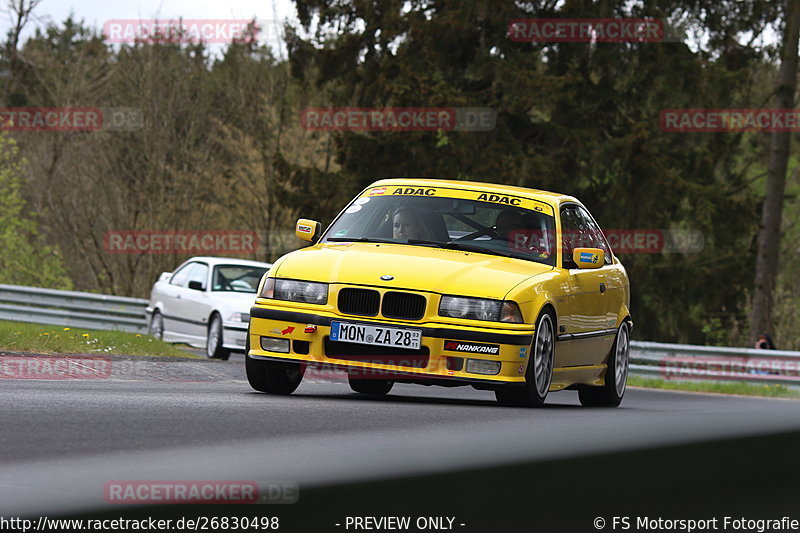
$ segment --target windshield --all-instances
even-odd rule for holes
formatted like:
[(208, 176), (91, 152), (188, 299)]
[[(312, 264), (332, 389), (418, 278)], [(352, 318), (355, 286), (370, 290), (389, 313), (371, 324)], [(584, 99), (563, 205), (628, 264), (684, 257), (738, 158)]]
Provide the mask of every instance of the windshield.
[(358, 240), (401, 243), (417, 246), (439, 246), (530, 260), (551, 265), (555, 265), (554, 225), (551, 206), (528, 198), (440, 188), (394, 187), (369, 189), (351, 204), (329, 229), (323, 242), (334, 242)]
[(255, 293), (261, 278), (268, 269), (263, 267), (259, 267), (236, 265), (219, 265), (214, 268), (212, 291), (242, 292), (245, 293)]

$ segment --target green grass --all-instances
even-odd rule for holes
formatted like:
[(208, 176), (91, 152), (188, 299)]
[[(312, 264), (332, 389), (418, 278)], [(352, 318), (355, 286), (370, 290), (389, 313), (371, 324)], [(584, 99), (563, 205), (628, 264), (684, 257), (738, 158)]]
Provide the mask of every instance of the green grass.
[(635, 376), (628, 376), (628, 385), (636, 387), (709, 393), (772, 397), (789, 398), (800, 398), (800, 390), (793, 389), (782, 385), (763, 385), (743, 383), (706, 382), (702, 381), (677, 381), (652, 378), (646, 378)]
[(5, 321), (0, 321), (0, 350), (49, 354), (53, 353), (64, 354), (107, 354), (164, 356), (188, 358), (199, 358), (170, 344), (144, 334), (139, 334), (117, 331), (101, 331), (59, 326), (44, 325)]

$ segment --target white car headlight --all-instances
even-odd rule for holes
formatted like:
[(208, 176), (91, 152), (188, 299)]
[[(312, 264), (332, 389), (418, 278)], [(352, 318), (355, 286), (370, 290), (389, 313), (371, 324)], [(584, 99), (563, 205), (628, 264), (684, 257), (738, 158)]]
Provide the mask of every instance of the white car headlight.
[(228, 318), (228, 322), (249, 322), (250, 318), (250, 313), (243, 313), (237, 312), (231, 314)]
[(328, 289), (328, 285), (324, 283), (311, 282), (294, 280), (268, 278), (264, 284), (261, 293), (259, 297), (290, 301), (323, 305), (327, 303)]
[(516, 323), (522, 323), (522, 318), (518, 306), (515, 302), (476, 298), (469, 298), (454, 296), (442, 296), (439, 308), (439, 316), (487, 321), (494, 321)]

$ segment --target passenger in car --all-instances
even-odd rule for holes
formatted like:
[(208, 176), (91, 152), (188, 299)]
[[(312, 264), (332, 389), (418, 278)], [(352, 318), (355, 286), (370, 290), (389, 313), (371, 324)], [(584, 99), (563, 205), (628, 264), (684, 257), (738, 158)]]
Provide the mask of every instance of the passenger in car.
[(425, 223), (427, 217), (426, 213), (414, 208), (404, 206), (395, 211), (392, 218), (393, 238), (401, 240), (417, 239), (420, 240), (431, 240), (432, 236), (429, 228)]
[(526, 226), (524, 217), (519, 212), (512, 210), (503, 210), (497, 217), (495, 227), (495, 232), (499, 240), (506, 240), (513, 245), (526, 250)]

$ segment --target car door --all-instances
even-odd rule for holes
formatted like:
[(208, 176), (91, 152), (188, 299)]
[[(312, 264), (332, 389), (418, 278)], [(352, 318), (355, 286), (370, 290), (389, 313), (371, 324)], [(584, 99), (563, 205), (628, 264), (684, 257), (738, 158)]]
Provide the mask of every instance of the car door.
[(617, 319), (623, 306), (628, 304), (627, 298), (627, 277), (620, 261), (615, 257), (611, 248), (600, 227), (591, 215), (585, 208), (581, 207), (580, 210), (587, 222), (592, 228), (592, 234), (595, 238), (593, 247), (603, 249), (605, 253), (604, 266), (600, 269), (604, 275), (602, 281), (604, 290), (601, 290), (603, 309), (603, 319), (597, 326), (604, 328), (606, 333), (600, 336), (600, 345), (598, 357), (598, 362), (604, 362), (613, 344), (616, 334)]
[[(179, 298), (177, 298), (175, 319), (180, 322), (182, 334), (186, 336), (189, 341), (195, 344), (200, 344), (205, 342), (208, 317), (210, 313), (209, 282), (209, 265), (203, 262), (194, 262), (186, 277), (179, 288)], [(189, 288), (192, 282), (199, 283), (201, 288)]]
[[(568, 203), (561, 206), (560, 213), (562, 237), (562, 267), (568, 273), (562, 313), (559, 317), (558, 333), (557, 364), (564, 366), (577, 366), (597, 364), (601, 363), (613, 338), (609, 341), (608, 314), (608, 271), (613, 262), (609, 249), (599, 227), (583, 207), (574, 203)], [(579, 269), (572, 259), (572, 250), (577, 247), (602, 248), (606, 253), (605, 265), (596, 269)]]
[(183, 322), (179, 320), (180, 316), (180, 301), (183, 294), (182, 289), (185, 285), (189, 274), (193, 267), (194, 262), (190, 262), (183, 265), (176, 270), (166, 283), (160, 284), (160, 299), (162, 303), (162, 315), (164, 323), (164, 340), (170, 341), (183, 340), (183, 337), (186, 333)]

